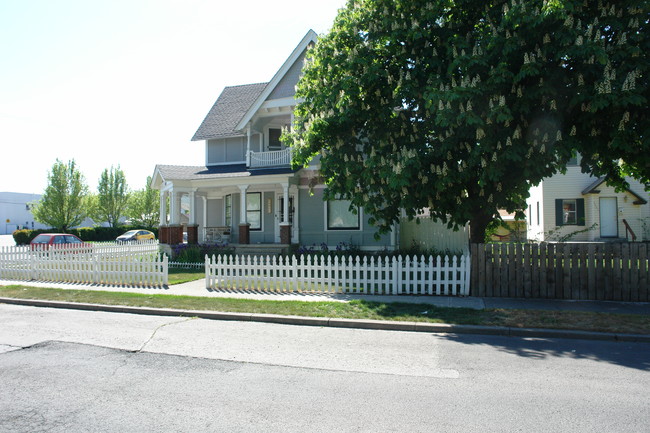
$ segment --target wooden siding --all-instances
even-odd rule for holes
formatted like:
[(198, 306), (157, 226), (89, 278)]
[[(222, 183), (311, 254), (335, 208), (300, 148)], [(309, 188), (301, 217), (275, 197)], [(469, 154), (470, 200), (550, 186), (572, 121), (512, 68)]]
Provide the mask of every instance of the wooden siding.
[(469, 228), (465, 227), (456, 232), (447, 228), (446, 224), (434, 221), (427, 217), (423, 217), (419, 219), (419, 224), (415, 219), (410, 221), (404, 217), (400, 224), (400, 248), (405, 249), (409, 249), (415, 245), (423, 249), (432, 249), (439, 252), (451, 252), (456, 253), (465, 251), (468, 247), (469, 243)]

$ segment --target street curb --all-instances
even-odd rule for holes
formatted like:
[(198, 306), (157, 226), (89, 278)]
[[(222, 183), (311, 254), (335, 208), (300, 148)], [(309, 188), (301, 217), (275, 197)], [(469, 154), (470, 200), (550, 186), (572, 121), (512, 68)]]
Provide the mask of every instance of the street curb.
[(294, 325), (347, 328), (374, 330), (382, 330), (455, 334), (467, 334), (535, 338), (555, 338), (650, 343), (650, 335), (638, 334), (628, 334), (537, 328), (521, 328), (418, 322), (369, 320), (295, 316), (288, 316), (269, 314), (227, 312), (196, 310), (187, 310), (110, 305), (10, 298), (0, 297), (0, 303), (40, 307), (109, 312), (149, 315), (184, 317), (195, 317), (212, 320), (247, 321)]

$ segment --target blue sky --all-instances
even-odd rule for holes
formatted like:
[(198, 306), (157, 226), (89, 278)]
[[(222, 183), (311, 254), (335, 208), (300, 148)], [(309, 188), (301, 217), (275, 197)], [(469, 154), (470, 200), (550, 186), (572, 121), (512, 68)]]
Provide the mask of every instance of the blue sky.
[(201, 165), (204, 161), (204, 142), (190, 142), (191, 138), (224, 86), (268, 81), (310, 28), (321, 34), (327, 32), (344, 0), (215, 1), (191, 0), (113, 0), (107, 1), (69, 0), (0, 0), (0, 191), (42, 193), (47, 183), (47, 172), (57, 158), (64, 161), (75, 159), (91, 190), (95, 191), (101, 171), (120, 164), (132, 189), (141, 189), (157, 163), (166, 164)]

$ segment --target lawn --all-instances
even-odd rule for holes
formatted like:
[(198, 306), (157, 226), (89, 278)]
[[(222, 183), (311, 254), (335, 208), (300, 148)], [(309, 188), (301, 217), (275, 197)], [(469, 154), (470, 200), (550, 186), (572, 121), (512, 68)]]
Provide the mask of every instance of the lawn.
[[(50, 300), (100, 304), (230, 312), (256, 313), (318, 317), (383, 320), (494, 326), (561, 329), (626, 333), (650, 334), (650, 316), (603, 313), (530, 310), (506, 310), (502, 309), (480, 310), (461, 308), (447, 308), (424, 304), (394, 303), (384, 303), (356, 300), (349, 302), (316, 302), (259, 300), (142, 294), (118, 292), (41, 288), (15, 285), (11, 286), (0, 286), (0, 297)], [(189, 274), (196, 276), (196, 271)]]
[(179, 284), (205, 278), (205, 267), (191, 269), (187, 269), (170, 267), (168, 273), (168, 284), (170, 285)]

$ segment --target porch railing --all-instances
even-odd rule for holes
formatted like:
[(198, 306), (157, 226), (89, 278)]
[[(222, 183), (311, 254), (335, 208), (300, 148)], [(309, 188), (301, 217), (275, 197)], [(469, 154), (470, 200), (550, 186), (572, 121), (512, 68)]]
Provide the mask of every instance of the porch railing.
[(247, 166), (251, 168), (280, 167), (286, 167), (290, 166), (292, 153), (291, 147), (286, 149), (273, 151), (257, 152), (249, 151), (247, 159)]

